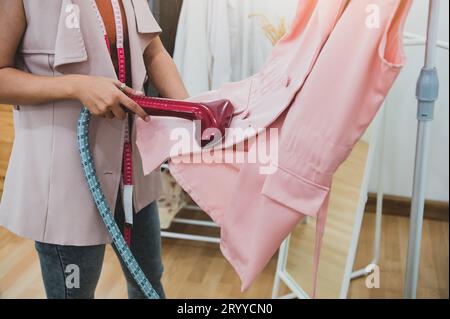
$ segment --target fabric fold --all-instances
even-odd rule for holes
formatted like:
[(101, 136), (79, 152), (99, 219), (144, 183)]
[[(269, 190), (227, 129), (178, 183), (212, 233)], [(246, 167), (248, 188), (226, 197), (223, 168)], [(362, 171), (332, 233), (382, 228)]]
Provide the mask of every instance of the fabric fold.
[[(187, 163), (174, 156), (169, 166), (174, 177), (200, 207), (206, 211), (221, 227), (221, 250), (240, 276), (243, 290), (247, 289), (297, 224), (306, 215), (315, 217), (317, 224), (316, 248), (314, 257), (315, 283), (333, 176), (373, 120), (405, 62), (402, 47), (402, 36), (404, 25), (412, 0), (364, 0), (352, 1), (307, 0), (299, 2), (298, 14), (291, 30), (279, 43), (262, 71), (250, 79), (196, 96), (197, 100), (225, 98), (237, 103), (237, 109), (247, 109), (249, 114), (235, 116), (230, 131), (250, 126), (257, 128), (255, 132), (224, 147), (224, 153), (232, 156), (245, 155), (243, 162)], [(167, 147), (148, 137), (164, 132), (169, 137), (171, 130), (179, 129), (177, 120), (159, 118), (156, 125), (139, 123), (140, 143), (144, 167), (148, 171), (154, 169), (155, 161), (153, 155), (169, 154)], [(258, 148), (272, 146), (269, 164), (273, 171), (263, 169), (268, 167), (267, 156), (252, 158)], [(202, 153), (223, 152), (220, 148)], [(265, 134), (274, 129), (278, 134)], [(377, 21), (376, 27), (367, 21)], [(249, 98), (243, 98), (248, 91)]]

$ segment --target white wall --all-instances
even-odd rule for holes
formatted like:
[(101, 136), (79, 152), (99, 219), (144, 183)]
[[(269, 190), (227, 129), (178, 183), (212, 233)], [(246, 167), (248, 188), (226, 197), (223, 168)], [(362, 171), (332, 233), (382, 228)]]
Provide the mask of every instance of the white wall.
[[(385, 142), (386, 148), (385, 174), (384, 189), (387, 194), (410, 197), (412, 192), (412, 188), (417, 122), (416, 118), (417, 104), (415, 97), (415, 88), (417, 79), (424, 60), (424, 46), (406, 48), (407, 64), (398, 79), (389, 97), (389, 106), (387, 110), (387, 134)], [(436, 118), (432, 125), (430, 159), (428, 173), (427, 198), (435, 200), (448, 201), (449, 197), (449, 95), (448, 91), (449, 81), (449, 51), (440, 50), (439, 54), (438, 65), (441, 84), (441, 91), (440, 98), (436, 106)], [(268, 16), (272, 23), (277, 25), (280, 17), (285, 17), (287, 21), (291, 21), (291, 17), (295, 12), (296, 0), (264, 0), (270, 11), (259, 8), (253, 13), (263, 13)], [(425, 35), (428, 10), (428, 0), (415, 0), (406, 25), (406, 31)], [(440, 39), (449, 42), (449, 0), (441, 0)], [(376, 167), (371, 180), (370, 191), (375, 192), (377, 188), (377, 177), (379, 173)], [(262, 33), (260, 37), (254, 41), (266, 41), (269, 47), (269, 43)], [(256, 4), (263, 0), (253, 0)], [(268, 55), (270, 50), (266, 50)]]
[[(388, 99), (387, 118), (387, 135), (385, 141), (386, 153), (384, 190), (388, 194), (411, 197), (412, 187), (414, 164), (415, 145), (417, 126), (416, 114), (417, 110), (417, 102), (415, 98), (415, 86), (424, 58), (424, 47), (407, 47), (406, 52), (408, 60)], [(439, 100), (436, 106), (435, 120), (432, 125), (429, 166), (428, 171), (427, 196), (428, 199), (443, 201), (449, 201), (449, 62), (449, 52), (445, 50), (440, 50), (438, 61), (439, 74), (441, 83), (441, 91)], [(428, 6), (428, 0), (415, 0), (406, 27), (407, 31), (425, 35)], [(441, 0), (440, 39), (449, 42), (449, 1)], [(370, 191), (375, 192), (377, 188), (377, 180), (378, 172), (375, 168), (370, 187)]]

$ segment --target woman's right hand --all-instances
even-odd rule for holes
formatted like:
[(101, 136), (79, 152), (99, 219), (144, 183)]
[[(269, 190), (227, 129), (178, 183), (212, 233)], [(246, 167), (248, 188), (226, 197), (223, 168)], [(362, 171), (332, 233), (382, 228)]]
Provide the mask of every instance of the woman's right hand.
[(124, 107), (140, 117), (146, 122), (150, 121), (150, 116), (134, 101), (125, 94), (138, 95), (143, 95), (143, 93), (126, 86), (123, 92), (120, 88), (121, 82), (115, 79), (103, 77), (80, 75), (75, 75), (71, 77), (71, 82), (70, 84), (73, 89), (71, 96), (78, 100), (94, 115), (111, 119), (116, 118), (122, 120), (126, 119), (126, 113), (122, 107)]

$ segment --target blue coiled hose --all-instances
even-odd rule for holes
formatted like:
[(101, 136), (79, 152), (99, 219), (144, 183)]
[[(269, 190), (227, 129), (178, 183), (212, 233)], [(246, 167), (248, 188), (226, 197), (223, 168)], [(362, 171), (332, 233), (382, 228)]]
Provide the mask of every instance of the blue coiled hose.
[(106, 227), (121, 258), (146, 297), (150, 299), (159, 299), (159, 296), (146, 277), (125, 241), (114, 219), (113, 215), (103, 192), (97, 176), (95, 166), (90, 149), (89, 136), (89, 126), (91, 115), (87, 108), (83, 108), (79, 118), (77, 129), (77, 134), (80, 156), (81, 154), (81, 161), (85, 176), (91, 193), (97, 208)]

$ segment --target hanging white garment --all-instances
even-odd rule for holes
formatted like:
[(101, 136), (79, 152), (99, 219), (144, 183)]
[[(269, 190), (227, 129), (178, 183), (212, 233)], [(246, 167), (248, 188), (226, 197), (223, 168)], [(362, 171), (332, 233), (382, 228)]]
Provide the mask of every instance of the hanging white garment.
[(181, 14), (176, 41), (174, 59), (179, 69), (190, 94), (195, 95), (202, 92), (219, 88), (223, 83), (239, 81), (252, 75), (261, 69), (270, 53), (274, 44), (267, 35), (269, 24), (272, 29), (278, 29), (284, 20), (286, 29), (293, 18), (298, 2), (297, 0), (185, 0)]
[[(267, 0), (263, 1), (257, 0), (228, 0), (229, 7), (228, 12), (230, 28), (231, 58), (233, 67), (232, 74), (232, 81), (239, 81), (255, 74), (261, 69), (269, 56), (275, 43), (271, 42), (267, 34), (272, 29), (280, 29), (281, 25), (284, 25), (284, 31), (288, 30), (288, 26), (294, 17), (298, 4), (298, 0)], [(278, 41), (284, 33), (283, 31), (277, 38)]]
[(222, 83), (231, 81), (231, 73), (230, 42), (227, 8), (227, 0), (185, 0), (181, 12), (179, 22), (174, 55), (174, 60), (181, 74), (190, 95), (195, 95), (208, 90), (219, 87)]

